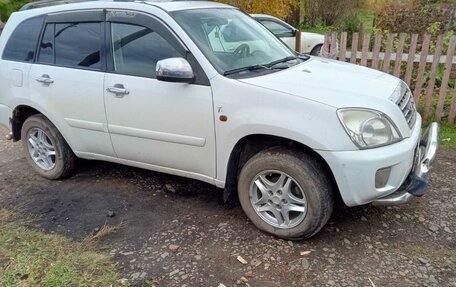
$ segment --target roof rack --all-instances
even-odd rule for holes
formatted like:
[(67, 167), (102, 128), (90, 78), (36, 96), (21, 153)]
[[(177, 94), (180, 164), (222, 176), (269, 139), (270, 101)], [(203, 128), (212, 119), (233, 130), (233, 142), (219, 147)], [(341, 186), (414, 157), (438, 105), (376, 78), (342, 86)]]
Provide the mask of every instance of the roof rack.
[[(21, 11), (39, 8), (53, 6), (65, 4), (78, 3), (82, 2), (97, 1), (101, 1), (99, 0), (40, 0), (40, 1), (29, 3), (23, 6), (19, 11)], [(109, 1), (116, 2), (132, 2), (136, 0), (111, 0)]]

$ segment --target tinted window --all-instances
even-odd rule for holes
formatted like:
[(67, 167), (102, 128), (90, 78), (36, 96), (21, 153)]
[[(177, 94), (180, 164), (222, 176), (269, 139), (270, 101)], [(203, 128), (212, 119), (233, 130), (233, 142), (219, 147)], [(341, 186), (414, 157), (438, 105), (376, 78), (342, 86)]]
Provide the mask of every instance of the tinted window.
[(42, 26), (43, 22), (43, 17), (38, 17), (27, 20), (21, 23), (15, 30), (10, 37), (4, 51), (3, 59), (8, 60), (18, 61), (25, 62), (32, 62), (34, 59), (37, 43)]
[(112, 23), (111, 27), (114, 70), (119, 73), (149, 77), (155, 77), (156, 63), (161, 60), (174, 57), (182, 57), (182, 55), (167, 41), (157, 33), (145, 27), (127, 24)]
[(293, 37), (293, 30), (290, 28), (276, 22), (267, 20), (261, 20), (261, 23), (269, 30), (275, 35), (279, 37)]
[(55, 57), (55, 64), (62, 66), (75, 67), (88, 67), (96, 69), (101, 69), (100, 57), (100, 53), (102, 41), (101, 23), (76, 23), (60, 24), (55, 24), (55, 45), (54, 49)]
[(45, 31), (42, 39), (40, 43), (39, 50), (38, 62), (43, 63), (54, 63), (54, 29), (55, 25), (53, 24), (48, 24), (45, 29)]

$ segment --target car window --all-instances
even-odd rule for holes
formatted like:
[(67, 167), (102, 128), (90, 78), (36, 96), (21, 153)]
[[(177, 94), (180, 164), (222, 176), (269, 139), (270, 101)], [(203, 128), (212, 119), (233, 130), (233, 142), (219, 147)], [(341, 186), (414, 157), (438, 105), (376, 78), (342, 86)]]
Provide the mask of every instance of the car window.
[(40, 43), (39, 49), (38, 62), (43, 63), (54, 64), (54, 30), (55, 24), (47, 24), (45, 28), (45, 30), (44, 34)]
[(54, 32), (55, 44), (54, 50), (55, 56), (55, 64), (60, 66), (75, 67), (87, 67), (97, 69), (101, 69), (100, 54), (102, 40), (101, 23), (61, 23), (55, 24), (55, 34)]
[(293, 37), (293, 31), (292, 29), (281, 24), (277, 22), (269, 20), (261, 20), (260, 22), (269, 30), (275, 35), (279, 37)]
[(146, 27), (131, 24), (119, 23), (111, 23), (111, 33), (112, 37), (111, 41), (113, 56), (114, 71), (118, 73), (155, 78), (156, 68), (157, 62), (164, 59), (176, 57), (183, 57), (169, 42), (156, 32)]
[(3, 57), (4, 60), (8, 60), (24, 62), (33, 62), (35, 55), (36, 47), (41, 30), (43, 22), (44, 17), (37, 17), (25, 21), (18, 25), (17, 27), (10, 37), (6, 46), (4, 50)]
[[(247, 15), (236, 9), (226, 8), (211, 8), (209, 9), (191, 9), (173, 12), (172, 15), (177, 22), (198, 47), (219, 73), (224, 74), (229, 71), (255, 66), (267, 65), (273, 62), (293, 57), (295, 57), (295, 53), (276, 37), (266, 28), (257, 21)], [(248, 70), (245, 73), (254, 74), (259, 74)], [(268, 70), (272, 72), (277, 70)]]

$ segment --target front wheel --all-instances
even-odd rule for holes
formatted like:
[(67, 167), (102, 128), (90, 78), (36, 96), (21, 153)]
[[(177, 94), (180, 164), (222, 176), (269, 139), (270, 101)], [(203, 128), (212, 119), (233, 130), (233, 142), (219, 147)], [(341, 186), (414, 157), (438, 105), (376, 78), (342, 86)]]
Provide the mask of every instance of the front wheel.
[(239, 176), (238, 191), (240, 202), (244, 211), (251, 221), (260, 229), (266, 232), (282, 238), (294, 240), (309, 238), (318, 232), (327, 222), (332, 212), (334, 200), (330, 182), (326, 173), (318, 162), (306, 153), (293, 151), (282, 148), (273, 148), (261, 152), (252, 157), (243, 167)]
[(312, 49), (310, 54), (314, 56), (321, 56), (322, 46), (323, 45), (318, 45)]
[(76, 159), (75, 156), (61, 134), (57, 129), (47, 118), (42, 115), (33, 115), (26, 119), (21, 130), (21, 136), (27, 160), (34, 170), (43, 177), (50, 179), (58, 179), (66, 177), (74, 171)]

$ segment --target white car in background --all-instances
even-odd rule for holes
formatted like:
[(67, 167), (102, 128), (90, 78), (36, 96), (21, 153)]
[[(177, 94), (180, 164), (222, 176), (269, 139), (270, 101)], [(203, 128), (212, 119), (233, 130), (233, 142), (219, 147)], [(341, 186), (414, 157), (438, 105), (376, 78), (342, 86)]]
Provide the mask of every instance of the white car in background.
[(251, 16), (262, 24), (276, 36), (282, 40), (288, 47), (294, 50), (296, 43), (296, 33), (299, 32), (301, 33), (301, 52), (306, 53), (317, 56), (320, 55), (324, 42), (326, 36), (317, 33), (301, 32), (289, 24), (273, 16), (264, 14), (251, 14)]

